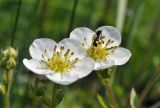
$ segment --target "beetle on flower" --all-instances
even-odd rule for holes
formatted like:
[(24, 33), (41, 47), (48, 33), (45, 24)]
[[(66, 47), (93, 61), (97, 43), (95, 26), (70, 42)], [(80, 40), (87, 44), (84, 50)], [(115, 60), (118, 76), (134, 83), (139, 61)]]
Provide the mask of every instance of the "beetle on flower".
[(66, 85), (70, 84), (78, 80), (79, 79), (84, 77), (91, 73), (94, 67), (94, 61), (88, 57), (86, 57), (86, 53), (87, 54), (83, 47), (82, 48), (79, 44), (79, 41), (72, 39), (68, 38), (64, 39), (58, 43), (50, 39), (45, 38), (35, 39), (34, 41), (31, 45), (29, 49), (32, 59), (29, 60), (25, 59), (23, 61), (24, 65), (31, 71), (35, 72), (33, 73), (44, 75), (49, 79), (54, 82), (59, 84)]
[(77, 28), (73, 30), (70, 34), (70, 38), (78, 40), (81, 44), (82, 47), (86, 50), (87, 54), (87, 56), (93, 59), (95, 63), (95, 65), (94, 70), (105, 69), (111, 67), (115, 65), (122, 65), (126, 63), (129, 59), (131, 57), (131, 53), (128, 49), (120, 47), (119, 46), (121, 42), (121, 35), (119, 31), (115, 28), (111, 26), (102, 26), (97, 29), (96, 32), (95, 32), (88, 28), (84, 27)]

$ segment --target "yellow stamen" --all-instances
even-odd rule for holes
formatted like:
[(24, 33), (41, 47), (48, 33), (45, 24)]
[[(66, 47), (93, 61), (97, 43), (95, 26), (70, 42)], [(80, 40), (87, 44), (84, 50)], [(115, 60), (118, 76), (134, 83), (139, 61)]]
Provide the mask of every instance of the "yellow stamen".
[[(78, 58), (76, 58), (73, 60), (69, 60), (70, 57), (74, 55), (74, 52), (71, 52), (70, 54), (70, 49), (68, 49), (63, 55), (64, 48), (62, 45), (60, 48), (60, 52), (56, 51), (57, 47), (56, 45), (54, 48), (54, 52), (51, 58), (49, 58), (46, 60), (45, 61), (43, 54), (42, 57), (43, 60), (41, 61), (46, 64), (48, 67), (49, 68), (54, 71), (57, 72), (62, 72), (60, 73), (67, 71), (69, 71), (73, 66), (74, 68), (74, 64), (77, 62)], [(47, 53), (47, 51), (44, 52)]]
[[(118, 47), (115, 46), (110, 48), (107, 47), (114, 42), (113, 40), (109, 39), (108, 39), (107, 43), (104, 42), (105, 36), (102, 36), (102, 33), (99, 38), (99, 39), (96, 38), (96, 35), (95, 33), (92, 39), (92, 44), (91, 45), (87, 50), (87, 52), (90, 57), (96, 61), (106, 60), (107, 56), (111, 53), (115, 51), (114, 50)], [(94, 39), (98, 39), (96, 40)], [(96, 46), (95, 44), (96, 42)]]

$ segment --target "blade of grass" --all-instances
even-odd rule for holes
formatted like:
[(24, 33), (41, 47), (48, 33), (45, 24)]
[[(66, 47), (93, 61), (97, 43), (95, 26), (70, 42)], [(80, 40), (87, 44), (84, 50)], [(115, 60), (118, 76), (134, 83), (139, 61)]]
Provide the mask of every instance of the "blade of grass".
[[(121, 33), (123, 30), (124, 23), (126, 12), (127, 4), (127, 0), (118, 0), (117, 14), (116, 22), (116, 26), (119, 30)], [(113, 71), (112, 77), (110, 83), (111, 87), (113, 87), (114, 80), (116, 75), (117, 67), (115, 67)]]
[(139, 20), (142, 15), (141, 15), (144, 5), (144, 0), (137, 0), (137, 3), (134, 10), (134, 14), (132, 18), (131, 17), (131, 22), (130, 23), (127, 32), (128, 30), (128, 35), (129, 37), (127, 43), (127, 47), (130, 48), (131, 48), (132, 44), (133, 44), (134, 36), (135, 30), (136, 32), (137, 25), (139, 22)]
[[(26, 30), (25, 32), (24, 30), (24, 35), (25, 33), (24, 37), (24, 41), (22, 46), (19, 52), (18, 63), (16, 68), (17, 70), (14, 74), (13, 86), (14, 88), (18, 88), (17, 84), (17, 80), (15, 80), (19, 78), (16, 78), (20, 75), (17, 75), (21, 72), (24, 72), (21, 67), (23, 67), (22, 60), (26, 54), (25, 53), (27, 50), (28, 52), (28, 45), (27, 43), (29, 39), (31, 31), (33, 27), (34, 22), (36, 18), (35, 17), (37, 14), (36, 15), (38, 8), (40, 2), (39, 1), (41, 0), (36, 0), (34, 6), (33, 4), (33, 8), (31, 10), (28, 20), (29, 21), (28, 26)], [(21, 105), (22, 105), (27, 101), (23, 100), (21, 101)], [(27, 86), (29, 85), (26, 85), (25, 93), (26, 92), (28, 92), (28, 88)]]
[(118, 5), (117, 12), (116, 25), (116, 26), (120, 31), (120, 33), (123, 29), (124, 22), (126, 13), (127, 4), (127, 0), (118, 0)]
[(44, 26), (47, 12), (47, 8), (49, 3), (49, 0), (43, 0), (42, 5), (40, 8), (39, 15), (39, 32), (38, 36), (39, 38), (44, 36), (42, 36), (44, 33)]
[(142, 103), (147, 94), (150, 90), (153, 85), (157, 80), (160, 76), (160, 69), (158, 69), (149, 80), (146, 85), (139, 98), (138, 105), (137, 103), (137, 108), (141, 108)]
[(70, 22), (67, 34), (68, 37), (70, 33), (73, 26), (74, 21), (77, 8), (78, 2), (78, 0), (74, 0), (73, 8), (72, 11), (70, 19)]
[(19, 19), (20, 13), (21, 8), (22, 0), (19, 0), (18, 3), (17, 11), (14, 25), (11, 39), (11, 46), (13, 46), (15, 40), (15, 36), (16, 32)]
[[(159, 17), (160, 19), (160, 13), (159, 16), (157, 16), (153, 23), (152, 28), (149, 39), (150, 41), (144, 50), (145, 51), (145, 55), (143, 57), (141, 61), (141, 66), (140, 64), (137, 70), (137, 72), (143, 72), (145, 68), (146, 68), (148, 64), (150, 59), (149, 59), (152, 53), (153, 53), (154, 45), (155, 44), (150, 44), (150, 42), (155, 43), (157, 36), (158, 38), (158, 32), (160, 31), (158, 31), (160, 28)], [(135, 83), (136, 84), (141, 82), (141, 80), (145, 74), (143, 73), (142, 75), (141, 73)]]
[(149, 108), (160, 108), (160, 101), (159, 101), (152, 106)]
[[(127, 30), (128, 35), (127, 33), (128, 39), (126, 45), (128, 49), (131, 49), (131, 47), (133, 43), (134, 37), (134, 33), (135, 33), (137, 29), (136, 29), (141, 17), (141, 15), (144, 5), (144, 0), (137, 0), (137, 1), (134, 7), (135, 7), (133, 10), (134, 14), (132, 16), (134, 17), (131, 17)], [(124, 73), (121, 73), (125, 75), (122, 76), (122, 81), (123, 79), (122, 83), (126, 86), (129, 86), (124, 83), (128, 82), (126, 83), (131, 82), (130, 79), (132, 79), (132, 73), (128, 72), (125, 71), (130, 69), (129, 68), (130, 63), (133, 63), (131, 62), (127, 64), (126, 63), (126, 67), (125, 65), (124, 68), (120, 71)], [(123, 76), (127, 76), (127, 78), (123, 78)]]
[[(23, 44), (19, 52), (21, 52), (19, 54), (18, 63), (22, 64), (21, 63), (20, 61), (22, 61), (23, 56), (24, 58), (24, 52), (25, 54), (26, 50), (23, 49), (27, 49), (27, 52), (29, 50), (25, 47), (28, 46), (27, 42), (28, 42), (30, 35), (30, 33), (33, 27), (34, 21), (35, 23), (37, 13), (38, 7), (40, 3), (40, 0), (36, 0), (35, 5), (34, 3), (32, 10), (31, 8), (32, 12), (31, 10), (29, 17), (30, 16), (28, 19), (29, 23), (27, 28), (25, 32), (25, 35)], [(18, 65), (19, 67), (19, 64)]]

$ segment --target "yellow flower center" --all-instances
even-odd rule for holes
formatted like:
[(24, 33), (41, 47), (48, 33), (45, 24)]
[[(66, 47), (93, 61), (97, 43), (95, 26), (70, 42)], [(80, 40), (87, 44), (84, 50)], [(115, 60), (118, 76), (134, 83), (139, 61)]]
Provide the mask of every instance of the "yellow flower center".
[[(96, 35), (98, 34), (94, 34), (92, 41), (92, 43), (87, 50), (88, 55), (93, 59), (96, 61), (99, 61), (106, 60), (107, 56), (112, 52), (114, 52), (114, 51), (116, 47), (116, 46), (108, 48), (108, 45), (114, 42), (115, 41), (111, 41), (110, 39), (106, 42), (108, 43), (104, 43), (104, 39), (105, 37), (101, 35), (103, 34)], [(87, 41), (85, 37), (84, 40), (84, 42), (86, 42), (81, 44), (83, 45), (81, 46), (85, 46), (85, 44), (86, 43), (87, 45)]]
[[(64, 51), (64, 47), (61, 46), (59, 53), (57, 50), (57, 45), (56, 47), (55, 45), (54, 50), (52, 57), (50, 59), (49, 57), (46, 50), (45, 51), (45, 57), (43, 54), (42, 56), (43, 60), (41, 61), (47, 65), (47, 67), (56, 72), (64, 72), (70, 70), (78, 60), (78, 58), (76, 58), (72, 60), (69, 59), (74, 55), (74, 52), (71, 52), (69, 48), (65, 53), (63, 53)], [(47, 61), (45, 58), (46, 55), (47, 59)]]
[(87, 52), (89, 56), (95, 60), (103, 60), (107, 57), (105, 56), (108, 55), (108, 53), (104, 47), (101, 47), (103, 46), (99, 44), (97, 47), (96, 47), (92, 45), (88, 48)]

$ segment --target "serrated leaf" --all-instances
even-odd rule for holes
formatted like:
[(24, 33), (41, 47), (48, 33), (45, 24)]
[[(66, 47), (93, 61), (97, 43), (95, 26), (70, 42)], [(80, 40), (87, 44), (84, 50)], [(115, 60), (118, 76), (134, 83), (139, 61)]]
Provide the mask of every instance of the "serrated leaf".
[(99, 102), (102, 107), (103, 108), (109, 108), (104, 101), (103, 97), (101, 95), (97, 94), (97, 98)]

